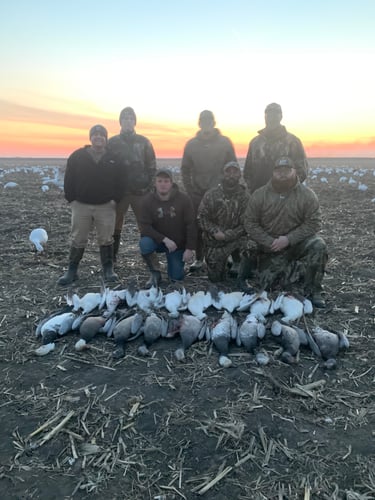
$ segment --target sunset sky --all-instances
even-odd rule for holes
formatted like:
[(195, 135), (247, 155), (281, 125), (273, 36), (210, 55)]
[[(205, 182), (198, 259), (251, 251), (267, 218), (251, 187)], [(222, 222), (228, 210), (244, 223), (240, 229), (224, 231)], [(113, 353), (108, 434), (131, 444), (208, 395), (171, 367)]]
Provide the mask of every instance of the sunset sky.
[(196, 133), (198, 116), (202, 109), (214, 111), (218, 128), (233, 141), (238, 157), (245, 157), (249, 141), (264, 124), (264, 107), (271, 102), (278, 102), (283, 108), (283, 124), (301, 139), (309, 157), (375, 157), (375, 0), (316, 0), (312, 2), (269, 0), (265, 2), (249, 0), (149, 0), (127, 1), (67, 0), (63, 2), (14, 0), (0, 5), (0, 68), (0, 157), (64, 157), (88, 142), (88, 129), (97, 122), (105, 125), (111, 137), (119, 132), (118, 114), (123, 107), (132, 106), (138, 115), (137, 132), (147, 136), (152, 142), (158, 157), (181, 157), (185, 142)]

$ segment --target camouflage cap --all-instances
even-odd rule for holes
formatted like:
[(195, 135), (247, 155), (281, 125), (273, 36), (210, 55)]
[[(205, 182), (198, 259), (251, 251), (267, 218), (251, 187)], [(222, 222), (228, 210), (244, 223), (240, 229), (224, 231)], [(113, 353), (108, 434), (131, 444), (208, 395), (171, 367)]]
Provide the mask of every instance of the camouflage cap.
[(156, 177), (161, 176), (165, 176), (169, 177), (172, 182), (173, 180), (173, 174), (171, 170), (167, 168), (161, 168), (157, 170), (155, 175)]
[(238, 168), (236, 169), (241, 170), (240, 167), (239, 163), (236, 161), (228, 161), (223, 167), (223, 171), (231, 167), (234, 168)]
[(276, 162), (275, 163), (274, 168), (295, 168), (295, 165), (293, 161), (290, 157), (284, 156), (279, 158), (278, 158)]

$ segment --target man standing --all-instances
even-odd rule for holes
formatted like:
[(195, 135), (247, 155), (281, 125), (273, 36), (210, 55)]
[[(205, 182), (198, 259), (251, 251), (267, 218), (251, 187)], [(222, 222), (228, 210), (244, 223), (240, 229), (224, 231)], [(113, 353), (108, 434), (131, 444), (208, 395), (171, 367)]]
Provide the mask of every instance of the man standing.
[(171, 171), (167, 169), (159, 169), (156, 174), (155, 181), (155, 191), (145, 196), (143, 201), (140, 220), (140, 229), (141, 233), (140, 248), (142, 256), (152, 274), (148, 285), (160, 286), (161, 275), (158, 257), (155, 252), (167, 254), (168, 275), (171, 280), (179, 281), (184, 279), (184, 264), (191, 262), (196, 244), (196, 227), (192, 204), (188, 196), (180, 191), (177, 185), (173, 181), (173, 176)]
[[(189, 140), (186, 144), (184, 149), (181, 167), (182, 180), (185, 189), (192, 201), (196, 218), (197, 217), (199, 205), (206, 191), (211, 188), (216, 186), (221, 182), (223, 174), (223, 166), (230, 161), (236, 161), (236, 157), (234, 149), (230, 139), (222, 135), (220, 131), (215, 127), (216, 123), (212, 111), (205, 110), (200, 113), (198, 124), (200, 128), (195, 137)], [(196, 252), (196, 260), (189, 270), (201, 270), (203, 263), (202, 233), (198, 227), (198, 236)]]
[(119, 120), (121, 127), (120, 134), (113, 137), (108, 141), (108, 147), (119, 159), (123, 165), (126, 175), (126, 186), (121, 200), (116, 209), (116, 219), (114, 233), (114, 258), (116, 259), (121, 239), (121, 234), (125, 216), (130, 205), (134, 213), (138, 226), (142, 202), (144, 195), (150, 192), (152, 188), (156, 167), (155, 153), (151, 142), (145, 137), (135, 132), (136, 120), (136, 115), (132, 107), (126, 107), (120, 113)]
[(252, 194), (245, 215), (244, 226), (249, 238), (257, 244), (257, 254), (259, 265), (260, 284), (262, 288), (270, 288), (276, 282), (281, 280), (283, 285), (288, 284), (295, 264), (302, 259), (304, 260), (304, 293), (311, 298), (312, 303), (317, 307), (325, 307), (325, 302), (322, 296), (322, 282), (328, 257), (325, 241), (317, 234), (321, 227), (321, 213), (318, 198), (313, 191), (300, 183), (294, 163), (289, 157), (282, 157), (276, 161), (271, 180)]
[(280, 124), (282, 117), (282, 110), (280, 105), (276, 103), (270, 103), (265, 110), (265, 128), (258, 131), (258, 136), (252, 139), (250, 143), (244, 167), (244, 178), (251, 193), (268, 182), (272, 178), (273, 168), (276, 160), (282, 156), (287, 156), (293, 160), (300, 183), (306, 179), (308, 167), (306, 156), (302, 143), (296, 136), (288, 132), (284, 126)]
[(90, 231), (95, 226), (100, 250), (100, 255), (105, 281), (115, 281), (119, 278), (113, 271), (113, 235), (116, 213), (116, 203), (120, 201), (124, 187), (124, 175), (121, 165), (107, 149), (107, 130), (101, 125), (96, 125), (91, 128), (89, 133), (91, 144), (77, 150), (68, 157), (64, 180), (64, 189), (65, 197), (70, 204), (72, 212), (71, 217), (71, 244), (68, 271), (58, 279), (58, 284), (64, 286), (70, 284), (78, 278), (77, 270), (87, 244)]
[(216, 187), (212, 188), (206, 192), (199, 207), (198, 214), (198, 223), (202, 231), (204, 254), (207, 266), (209, 281), (216, 282), (225, 280), (228, 257), (234, 254), (238, 254), (238, 260), (233, 263), (238, 266), (240, 252), (246, 243), (246, 233), (243, 224), (243, 218), (248, 202), (248, 194), (245, 186), (240, 183), (241, 177), (240, 165), (235, 161), (230, 161), (224, 165), (222, 182)]

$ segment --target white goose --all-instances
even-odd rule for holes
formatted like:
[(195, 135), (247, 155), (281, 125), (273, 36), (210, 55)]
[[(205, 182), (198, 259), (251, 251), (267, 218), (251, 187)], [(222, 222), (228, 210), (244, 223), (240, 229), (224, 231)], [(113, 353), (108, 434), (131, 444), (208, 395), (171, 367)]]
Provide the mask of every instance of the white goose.
[(29, 240), (35, 247), (37, 252), (40, 253), (44, 251), (48, 240), (48, 235), (46, 230), (42, 228), (36, 228), (31, 231), (29, 236)]

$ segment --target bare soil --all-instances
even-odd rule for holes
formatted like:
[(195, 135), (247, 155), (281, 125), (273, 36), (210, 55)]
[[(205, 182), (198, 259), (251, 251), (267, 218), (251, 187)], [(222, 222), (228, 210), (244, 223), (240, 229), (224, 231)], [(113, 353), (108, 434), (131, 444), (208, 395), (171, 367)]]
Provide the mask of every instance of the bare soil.
[[(297, 365), (285, 365), (273, 354), (278, 347), (268, 335), (263, 345), (273, 361), (265, 367), (258, 366), (253, 357), (234, 345), (231, 350), (233, 368), (219, 368), (217, 351), (202, 341), (190, 348), (186, 362), (177, 362), (173, 354), (179, 343), (178, 337), (157, 342), (149, 359), (136, 354), (141, 338), (128, 345), (125, 359), (112, 359), (113, 341), (99, 335), (82, 354), (75, 351), (76, 334), (72, 333), (60, 338), (54, 351), (42, 358), (34, 355), (41, 342), (34, 334), (39, 319), (65, 305), (64, 290), (56, 285), (56, 280), (66, 268), (69, 246), (70, 212), (61, 190), (51, 182), (47, 193), (41, 190), (43, 176), (54, 177), (54, 168), (63, 172), (63, 160), (0, 160), (0, 182), (17, 181), (18, 187), (9, 190), (0, 185), (1, 228), (0, 365), (2, 384), (0, 395), (0, 499), (162, 499), (328, 499), (375, 499), (375, 349), (374, 345), (375, 279), (374, 256), (375, 160), (355, 159), (311, 160), (309, 184), (319, 196), (324, 216), (323, 236), (328, 243), (330, 258), (324, 283), (328, 307), (307, 317), (307, 323), (346, 332), (351, 347), (339, 356), (337, 369), (325, 372), (312, 352), (303, 349)], [(117, 268), (123, 289), (132, 278), (141, 289), (148, 276), (138, 254), (138, 235), (132, 213), (128, 214)], [(79, 294), (99, 290), (100, 268), (98, 250), (93, 238), (84, 256), (76, 289)], [(44, 227), (50, 236), (46, 253), (38, 255), (27, 240), (34, 227)], [(208, 289), (207, 277), (190, 275), (185, 280), (186, 290)], [(160, 164), (178, 167), (178, 160), (162, 160)], [(355, 185), (339, 179), (343, 176), (357, 180)], [(359, 182), (368, 186), (366, 191), (358, 189)], [(234, 282), (227, 282), (226, 289), (234, 288)], [(172, 288), (165, 282), (164, 292)]]

